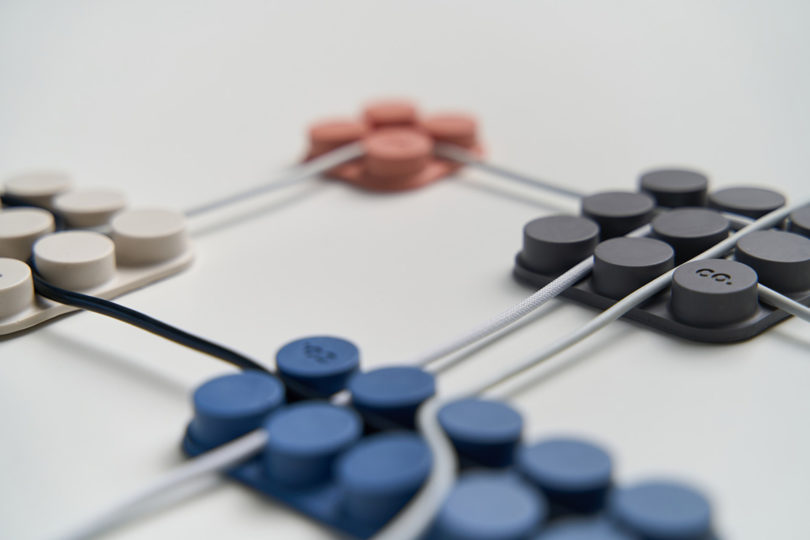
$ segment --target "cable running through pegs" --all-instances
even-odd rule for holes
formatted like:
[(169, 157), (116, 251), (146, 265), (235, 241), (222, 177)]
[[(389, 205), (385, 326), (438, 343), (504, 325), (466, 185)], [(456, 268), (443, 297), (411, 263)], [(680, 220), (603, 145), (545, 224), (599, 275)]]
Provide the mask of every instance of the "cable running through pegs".
[[(168, 324), (152, 317), (108, 300), (60, 288), (48, 282), (37, 272), (33, 261), (30, 261), (36, 294), (63, 304), (102, 314), (130, 324), (154, 334), (225, 361), (243, 369), (252, 369), (268, 371), (266, 367), (237, 352)], [(360, 157), (364, 151), (360, 144), (352, 144), (338, 149), (297, 167), (290, 175), (277, 182), (263, 184), (239, 193), (187, 210), (186, 215), (190, 217), (212, 211), (266, 192), (275, 190), (324, 172), (336, 166)], [(42, 208), (50, 212), (54, 218), (56, 232), (66, 229), (64, 217), (54, 210), (33, 204), (13, 195), (4, 194), (1, 201), (8, 206), (24, 206)]]
[[(628, 311), (670, 284), (675, 268), (653, 280), (616, 303), (576, 331), (546, 348), (537, 355), (514, 368), (505, 370), (486, 381), (454, 397), (441, 400), (434, 398), (425, 402), (418, 412), (418, 428), (432, 452), (437, 452), (450, 443), (442, 430), (433, 429), (434, 424), (439, 424), (435, 413), (447, 402), (489, 392), (493, 398), (504, 398), (526, 383), (519, 381), (515, 384), (514, 377), (524, 373), (530, 376), (531, 370), (561, 352), (582, 341), (619, 318)], [(434, 466), (425, 485), (409, 503), (381, 532), (395, 531), (424, 533), (431, 524), (443, 501), (449, 493), (455, 480), (456, 469), (442, 470)], [(698, 260), (721, 256), (734, 247), (739, 239), (755, 231), (775, 226), (792, 212), (810, 202), (810, 201), (773, 211), (735, 233), (691, 260)], [(408, 537), (399, 535), (383, 537), (387, 539), (403, 539)], [(567, 359), (564, 359), (552, 368), (561, 366)], [(498, 387), (502, 387), (498, 393), (492, 390)], [(513, 382), (511, 388), (504, 383)], [(418, 537), (418, 533), (409, 537)]]
[[(649, 283), (623, 299), (574, 333), (554, 344), (517, 368), (506, 371), (473, 389), (453, 398), (432, 398), (424, 403), (418, 412), (417, 426), (434, 456), (434, 465), (427, 481), (414, 499), (390, 522), (374, 536), (374, 540), (403, 540), (417, 537), (426, 530), (455, 481), (457, 463), (452, 445), (438, 423), (437, 412), (446, 402), (489, 391), (593, 334), (666, 286), (671, 279), (672, 271)], [(246, 445), (228, 454), (230, 461), (222, 460), (216, 468), (190, 467), (197, 461), (225, 449), (225, 446), (196, 458), (186, 465), (160, 478), (91, 522), (108, 528), (127, 519), (147, 499), (171, 490), (186, 482), (213, 472), (225, 470), (253, 456), (260, 451), (261, 445)], [(733, 247), (740, 238), (754, 231), (772, 226), (800, 205), (772, 212), (729, 237), (693, 259), (698, 260), (721, 255)], [(246, 435), (242, 439), (266, 440), (268, 433), (262, 429)], [(646, 226), (630, 233), (643, 236)], [(339, 392), (332, 401), (339, 401), (344, 395)], [(575, 268), (591, 262), (590, 258), (581, 262)], [(70, 536), (71, 540), (77, 540), (87, 536)], [(500, 392), (505, 397), (510, 392)]]
[[(671, 283), (676, 267), (648, 283), (622, 299), (575, 332), (551, 345), (536, 356), (511, 369), (507, 370), (473, 390), (472, 394), (488, 392), (540, 364), (545, 360), (580, 342), (619, 318), (642, 302), (665, 288)], [(702, 260), (724, 256), (742, 238), (753, 232), (775, 226), (792, 212), (810, 202), (805, 202), (776, 210), (755, 221), (687, 262)], [(509, 392), (500, 391), (496, 395), (508, 395)]]
[[(522, 319), (575, 284), (592, 270), (594, 262), (592, 255), (560, 275), (551, 282), (519, 303), (509, 308), (483, 324), (447, 343), (404, 363), (406, 365), (417, 365), (435, 373), (441, 372), (455, 365), (466, 358), (466, 355), (445, 358), (489, 337)], [(810, 310), (801, 304), (778, 292), (768, 289), (767, 294), (771, 304), (788, 313), (807, 320)], [(736, 229), (741, 229), (755, 221), (750, 218), (725, 212), (721, 214), (728, 219)], [(462, 149), (448, 145), (437, 145), (443, 151), (451, 152), (446, 157), (453, 156), (474, 161), (478, 159)], [(626, 237), (646, 237), (653, 231), (649, 224), (628, 233)], [(540, 183), (543, 189), (557, 189)]]
[[(417, 498), (407, 508), (408, 514), (433, 514), (454, 482), (456, 462), (452, 447), (437, 422), (436, 413), (445, 400), (432, 399), (425, 403), (418, 415), (419, 428), (435, 456), (435, 474), (430, 477)], [(488, 336), (518, 320), (561, 292), (590, 271), (593, 261), (592, 257), (581, 262), (547, 286), (488, 323), (447, 346), (423, 356), (416, 364), (425, 365)], [(256, 442), (231, 451), (216, 467), (192, 466), (204, 458), (214, 459), (225, 446), (204, 455), (170, 474), (118, 505), (118, 511), (106, 513), (98, 521), (109, 526), (126, 517), (122, 510), (133, 507), (188, 480), (213, 472), (224, 470), (255, 454), (263, 446)], [(470, 158), (455, 159), (506, 177), (572, 197), (582, 197), (580, 193), (555, 186)], [(425, 527), (424, 519), (406, 519), (395, 519), (375, 535), (376, 540), (416, 537)], [(280, 182), (256, 188), (189, 211), (187, 215), (209, 211), (263, 192), (289, 185), (304, 178), (295, 175)], [(770, 293), (791, 309), (786, 311), (807, 319), (808, 308), (762, 286), (759, 291), (764, 298)], [(585, 338), (620, 317), (620, 313), (561, 348), (550, 347), (535, 363), (553, 355)], [(242, 438), (266, 442), (267, 431), (258, 430)], [(649, 225), (632, 232), (627, 236), (644, 236), (649, 233)], [(466, 153), (459, 149), (460, 154), (452, 154), (454, 147), (447, 152), (437, 150), (437, 154), (450, 158)], [(495, 386), (515, 375), (515, 373), (505, 375), (489, 385)], [(455, 363), (451, 361), (437, 368), (436, 372), (446, 369)], [(594, 325), (590, 324), (570, 336), (576, 336)], [(708, 258), (714, 255), (707, 252), (695, 259)], [(345, 161), (361, 156), (361, 150)], [(645, 298), (643, 298), (626, 308), (626, 312)], [(331, 162), (325, 170), (340, 164)], [(488, 390), (484, 388), (473, 392), (478, 393)], [(632, 294), (645, 291), (646, 286)], [(738, 233), (733, 238), (743, 236)]]

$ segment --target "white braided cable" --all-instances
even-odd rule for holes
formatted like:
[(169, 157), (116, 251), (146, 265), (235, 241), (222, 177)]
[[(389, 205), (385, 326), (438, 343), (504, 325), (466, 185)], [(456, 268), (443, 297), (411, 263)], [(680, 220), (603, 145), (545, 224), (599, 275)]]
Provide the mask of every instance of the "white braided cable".
[[(542, 288), (519, 303), (511, 307), (485, 323), (439, 347), (405, 363), (407, 365), (416, 365), (425, 367), (448, 355), (461, 350), (511, 325), (529, 314), (560, 294), (586, 276), (591, 270), (593, 266), (593, 257), (589, 256)], [(628, 233), (627, 237), (640, 237), (648, 235), (651, 229), (648, 224)], [(443, 371), (456, 362), (446, 362), (431, 370), (438, 372)]]
[[(518, 375), (533, 371), (546, 360), (587, 338), (623, 315), (670, 284), (676, 267), (628, 295), (606, 310), (575, 332), (552, 344), (537, 355), (494, 377), (472, 390), (473, 395), (486, 392), (499, 397), (509, 396), (515, 388), (524, 385), (519, 381), (512, 380)], [(757, 220), (693, 258), (688, 262), (725, 256), (735, 246), (739, 240), (750, 233), (777, 225), (793, 211), (809, 202), (807, 202), (776, 210)], [(495, 393), (493, 389), (511, 380), (511, 384), (506, 384)], [(557, 369), (561, 366), (548, 366), (543, 369)], [(564, 359), (557, 364), (563, 364), (568, 360)]]
[(170, 492), (191, 481), (230, 469), (260, 452), (267, 443), (268, 432), (262, 429), (251, 432), (239, 438), (205, 453), (181, 465), (133, 493), (114, 503), (106, 509), (73, 528), (70, 532), (57, 536), (57, 540), (83, 540), (96, 537), (137, 516), (143, 509), (143, 505), (154, 498)]
[(411, 363), (425, 367), (432, 363), (430, 370), (437, 373), (445, 370), (456, 364), (458, 360), (439, 363), (437, 361), (453, 353), (461, 350), (517, 322), (560, 294), (586, 276), (591, 270), (593, 266), (593, 256), (589, 256), (554, 280), (519, 303), (511, 307), (494, 318), (438, 348), (425, 354)]
[(761, 284), (758, 284), (758, 293), (761, 300), (779, 309), (804, 320), (810, 322), (810, 308), (788, 297)]
[(195, 217), (267, 193), (307, 180), (325, 172), (337, 166), (348, 162), (362, 156), (365, 151), (360, 143), (353, 143), (338, 148), (311, 160), (300, 164), (285, 172), (284, 176), (271, 182), (265, 182), (236, 193), (187, 209), (184, 214), (188, 217)]
[[(551, 345), (535, 356), (510, 369), (505, 370), (463, 393), (456, 398), (475, 395), (487, 392), (496, 399), (508, 397), (513, 391), (527, 383), (515, 380), (516, 376), (525, 373), (531, 379), (532, 372), (539, 367), (558, 369), (571, 359), (565, 358), (553, 365), (541, 365), (548, 359), (585, 339), (617, 319), (634, 307), (664, 288), (672, 281), (673, 269), (638, 289), (603, 312), (578, 330)], [(422, 489), (401, 514), (391, 521), (382, 532), (386, 532), (385, 540), (409, 540), (419, 537), (425, 533), (440, 509), (443, 501), (450, 492), (456, 474), (455, 465), (450, 470), (445, 460), (435, 458), (434, 465), (426, 485), (434, 486), (432, 490)], [(805, 202), (772, 212), (749, 225), (691, 260), (699, 260), (723, 256), (734, 247), (739, 239), (752, 232), (773, 226), (782, 221), (789, 213), (810, 202)], [(438, 422), (437, 413), (440, 405), (430, 400), (419, 411), (419, 430), (433, 452), (441, 451), (443, 445), (449, 443)]]
[(422, 537), (454, 485), (457, 474), (457, 462), (454, 448), (438, 421), (438, 411), (446, 404), (447, 400), (440, 401), (435, 397), (422, 404), (417, 414), (417, 426), (432, 453), (432, 464), (430, 476), (418, 493), (398, 515), (373, 536), (373, 540), (410, 540)]

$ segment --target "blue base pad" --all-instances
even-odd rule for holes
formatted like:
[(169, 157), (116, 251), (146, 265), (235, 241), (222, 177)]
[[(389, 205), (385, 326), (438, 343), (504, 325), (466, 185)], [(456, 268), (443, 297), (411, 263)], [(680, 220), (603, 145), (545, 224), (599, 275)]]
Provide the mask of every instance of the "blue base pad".
[[(261, 456), (257, 456), (237, 467), (228, 471), (227, 475), (255, 490), (281, 502), (324, 525), (331, 527), (343, 533), (359, 538), (369, 538), (378, 530), (355, 521), (341, 513), (342, 495), (336, 483), (322, 484), (309, 489), (290, 489), (273, 482), (265, 475)], [(187, 430), (182, 445), (183, 452), (192, 457), (202, 454), (202, 449), (193, 442)]]

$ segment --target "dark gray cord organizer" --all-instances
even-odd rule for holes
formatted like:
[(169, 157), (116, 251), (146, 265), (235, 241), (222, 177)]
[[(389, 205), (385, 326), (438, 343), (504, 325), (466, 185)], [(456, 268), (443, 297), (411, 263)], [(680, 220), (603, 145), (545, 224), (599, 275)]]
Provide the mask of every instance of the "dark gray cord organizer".
[[(748, 187), (725, 188), (707, 195), (707, 178), (693, 171), (672, 169), (653, 171), (641, 176), (640, 192), (604, 192), (582, 198), (582, 216), (549, 216), (532, 221), (524, 227), (523, 250), (516, 256), (513, 275), (521, 283), (536, 288), (544, 287), (574, 264), (594, 255), (592, 274), (560, 294), (566, 298), (602, 310), (654, 278), (681, 264), (674, 274), (671, 286), (626, 314), (625, 318), (665, 333), (698, 342), (728, 343), (749, 339), (791, 316), (758, 300), (757, 285), (761, 283), (805, 305), (810, 305), (810, 207), (795, 211), (782, 228), (756, 232), (742, 239), (727, 258), (685, 262), (728, 236), (732, 224), (720, 212), (732, 213), (755, 219), (786, 204), (783, 196), (767, 189)], [(652, 230), (648, 237), (634, 238), (621, 236), (649, 222)]]

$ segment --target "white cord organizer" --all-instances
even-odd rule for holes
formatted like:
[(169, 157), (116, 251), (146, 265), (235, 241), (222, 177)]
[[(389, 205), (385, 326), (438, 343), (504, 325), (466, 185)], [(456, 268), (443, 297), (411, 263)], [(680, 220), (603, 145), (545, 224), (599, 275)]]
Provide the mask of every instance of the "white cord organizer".
[(110, 299), (177, 273), (189, 266), (194, 258), (187, 233), (185, 218), (182, 213), (163, 209), (125, 209), (124, 197), (119, 193), (107, 190), (70, 190), (68, 176), (56, 173), (39, 173), (16, 176), (6, 182), (6, 196), (41, 207), (16, 206), (0, 209), (0, 306), (0, 335), (18, 332), (77, 309), (35, 295), (31, 269), (27, 263), (33, 262), (43, 278), (60, 287), (106, 299)]

